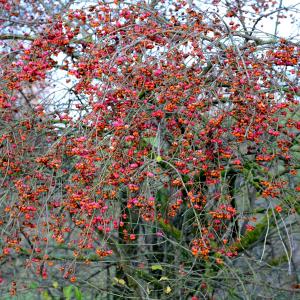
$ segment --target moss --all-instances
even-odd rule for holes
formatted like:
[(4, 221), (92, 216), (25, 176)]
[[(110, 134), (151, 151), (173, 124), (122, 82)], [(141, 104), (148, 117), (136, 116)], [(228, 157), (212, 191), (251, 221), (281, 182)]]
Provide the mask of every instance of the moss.
[(262, 221), (256, 225), (254, 230), (247, 232), (241, 239), (241, 240), (234, 245), (237, 249), (237, 251), (241, 251), (250, 247), (255, 243), (260, 240), (260, 239), (266, 231), (268, 226), (273, 227), (275, 224), (275, 222), (272, 211), (269, 211), (267, 215), (263, 217)]
[(181, 231), (172, 225), (170, 224), (166, 224), (163, 219), (159, 219), (158, 221), (160, 226), (163, 230), (166, 233), (170, 235), (179, 242), (181, 239)]
[(282, 255), (282, 256), (269, 260), (267, 263), (272, 266), (278, 266), (286, 262), (288, 262), (288, 258), (287, 255)]

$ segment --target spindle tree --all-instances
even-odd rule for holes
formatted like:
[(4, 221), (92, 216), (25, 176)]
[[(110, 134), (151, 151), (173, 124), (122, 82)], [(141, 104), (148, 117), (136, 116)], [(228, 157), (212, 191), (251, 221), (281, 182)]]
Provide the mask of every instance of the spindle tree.
[[(297, 36), (285, 37), (280, 36), (280, 20), (297, 16), (297, 6), (286, 6), (280, 1), (255, 0), (211, 1), (103, 1), (97, 2), (2, 0), (0, 4), (1, 75), (0, 84), (0, 153), (1, 195), (0, 214), (1, 235), (0, 242), (0, 292), (6, 300), (15, 295), (41, 299), (105, 299), (249, 299), (249, 295), (280, 298), (299, 296), (299, 222), (300, 204), (297, 198), (299, 174), (299, 46)], [(271, 21), (275, 20), (273, 34), (265, 33), (261, 25)]]

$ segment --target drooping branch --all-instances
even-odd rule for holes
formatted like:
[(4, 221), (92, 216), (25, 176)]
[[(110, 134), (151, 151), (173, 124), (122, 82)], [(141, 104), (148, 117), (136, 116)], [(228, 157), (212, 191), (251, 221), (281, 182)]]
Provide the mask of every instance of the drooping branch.
[(23, 40), (34, 41), (37, 37), (26, 35), (10, 34), (4, 34), (0, 35), (0, 40)]

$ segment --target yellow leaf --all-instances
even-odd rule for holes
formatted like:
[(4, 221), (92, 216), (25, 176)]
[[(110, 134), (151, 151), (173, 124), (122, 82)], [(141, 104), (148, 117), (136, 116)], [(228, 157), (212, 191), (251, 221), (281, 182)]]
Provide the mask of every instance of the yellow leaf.
[(116, 282), (117, 283), (121, 285), (126, 285), (126, 284), (125, 280), (121, 279), (119, 279), (116, 277), (113, 278)]
[(121, 285), (125, 285), (126, 284), (125, 280), (121, 279), (117, 282)]
[(158, 280), (161, 281), (169, 280), (168, 277), (164, 276), (163, 276)]
[(151, 268), (153, 271), (157, 270), (161, 270), (162, 272), (163, 269), (161, 265), (152, 265)]
[(167, 286), (164, 290), (165, 293), (168, 294), (172, 291), (171, 287), (169, 286)]
[(161, 162), (162, 161), (162, 157), (161, 156), (157, 156), (156, 159), (157, 162)]

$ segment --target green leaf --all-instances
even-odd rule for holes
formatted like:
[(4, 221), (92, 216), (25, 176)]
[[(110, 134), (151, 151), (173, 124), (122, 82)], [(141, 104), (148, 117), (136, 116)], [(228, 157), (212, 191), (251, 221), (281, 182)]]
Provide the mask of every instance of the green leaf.
[(163, 269), (161, 265), (152, 265), (151, 268), (153, 271), (157, 270), (161, 270), (162, 272)]
[(73, 287), (72, 285), (68, 286), (63, 288), (63, 293), (66, 299), (64, 300), (71, 300), (72, 293)]
[(74, 287), (75, 295), (76, 300), (82, 300), (82, 294), (78, 287), (74, 286), (76, 287)]
[(52, 300), (52, 298), (48, 293), (47, 291), (43, 291), (41, 297), (42, 295), (42, 299), (45, 300)]
[(34, 282), (32, 282), (31, 284), (30, 282), (29, 288), (32, 289), (36, 289), (38, 287), (38, 283)]
[(148, 144), (152, 145), (154, 147), (158, 147), (158, 142), (159, 142), (157, 138), (155, 137), (146, 137), (148, 138), (144, 138), (144, 141)]
[(139, 95), (138, 96), (140, 100), (144, 99), (147, 93), (147, 91), (143, 90), (139, 93)]

